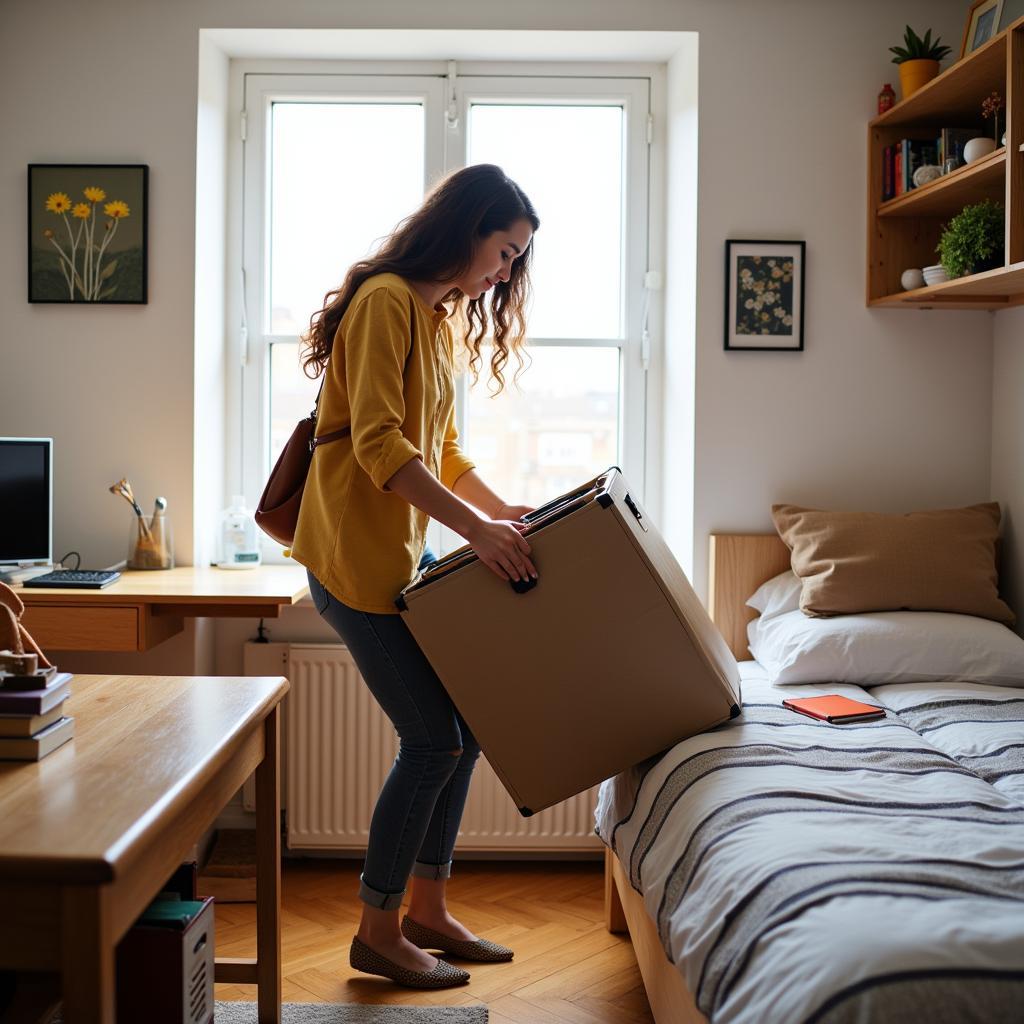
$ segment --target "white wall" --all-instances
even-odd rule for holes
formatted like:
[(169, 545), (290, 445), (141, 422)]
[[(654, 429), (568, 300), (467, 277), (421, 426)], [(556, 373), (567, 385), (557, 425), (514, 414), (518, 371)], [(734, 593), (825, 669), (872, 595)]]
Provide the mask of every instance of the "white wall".
[(1001, 587), (1009, 603), (1018, 613), (1017, 631), (1024, 635), (1024, 528), (1024, 399), (1024, 307), (998, 313), (995, 317), (993, 387), (991, 499), (1000, 502), (1003, 512), (1003, 550)]
[[(217, 0), (135, 4), (7, 1), (0, 45), (0, 116), (5, 142), (0, 159), (0, 185), (8, 212), (22, 210), (28, 162), (146, 162), (151, 168), (149, 305), (86, 309), (25, 303), (24, 234), (14, 214), (0, 244), (0, 283), (3, 395), (0, 432), (56, 437), (57, 555), (74, 546), (92, 566), (123, 558), (130, 513), (105, 487), (126, 474), (145, 498), (165, 493), (174, 516), (179, 560), (187, 564), (206, 541), (193, 541), (193, 513), (215, 504), (195, 483), (217, 477), (209, 456), (226, 425), (202, 403), (215, 403), (224, 382), (210, 383), (220, 367), (216, 190), (225, 188), (215, 157), (202, 171), (204, 193), (197, 228), (197, 136), (209, 140), (217, 125), (197, 109), (200, 60), (204, 69), (204, 100), (223, 98), (223, 58), (198, 46), (201, 27), (670, 30), (699, 32), (699, 160), (696, 252), (688, 256), (669, 240), (670, 378), (660, 399), (673, 407), (664, 446), (665, 494), (693, 492), (693, 576), (703, 591), (709, 529), (768, 529), (772, 500), (888, 510), (973, 502), (989, 494), (992, 318), (985, 313), (868, 311), (864, 306), (866, 125), (882, 82), (896, 79), (885, 48), (902, 38), (904, 24), (932, 28), (956, 47), (965, 17), (962, 0), (871, 0), (852, 6), (792, 0), (768, 8), (757, 0), (633, 0), (521, 0), (517, 4), (456, 0), (386, 0), (370, 5), (307, 0)], [(722, 352), (723, 246), (727, 237), (805, 238), (808, 246), (805, 354)], [(688, 526), (662, 513), (662, 522), (686, 563)], [(695, 263), (695, 306), (684, 290)], [(696, 324), (695, 349), (686, 325)], [(685, 399), (695, 389), (693, 414)]]

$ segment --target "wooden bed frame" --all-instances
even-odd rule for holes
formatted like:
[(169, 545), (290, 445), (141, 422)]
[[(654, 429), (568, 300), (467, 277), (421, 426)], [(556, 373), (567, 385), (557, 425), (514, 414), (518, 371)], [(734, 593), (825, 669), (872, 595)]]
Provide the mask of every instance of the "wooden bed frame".
[[(777, 534), (712, 534), (710, 539), (708, 611), (738, 660), (749, 660), (746, 625), (757, 614), (744, 603), (762, 583), (790, 567), (790, 551)], [(641, 972), (653, 1016), (657, 1024), (704, 1024), (706, 1018), (697, 1008), (694, 999), (678, 969), (667, 960), (654, 923), (646, 911), (641, 895), (633, 889), (617, 857), (605, 848), (605, 915), (608, 932), (629, 932)]]

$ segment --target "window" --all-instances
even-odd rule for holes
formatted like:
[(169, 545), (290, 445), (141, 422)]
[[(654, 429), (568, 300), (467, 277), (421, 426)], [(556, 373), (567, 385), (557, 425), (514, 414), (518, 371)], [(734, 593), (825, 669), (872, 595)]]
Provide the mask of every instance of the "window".
[[(247, 75), (245, 85), (244, 272), (248, 347), (243, 382), (243, 438), (258, 439), (243, 450), (245, 494), (255, 497), (296, 421), (311, 409), (319, 383), (304, 377), (298, 362), (298, 337), (350, 264), (363, 256), (421, 201), (423, 193), (440, 174), (470, 163), (499, 163), (529, 194), (541, 219), (533, 256), (533, 298), (529, 319), (528, 367), (515, 384), (510, 360), (503, 395), (490, 397), (485, 348), (480, 382), (459, 381), (458, 418), (464, 447), (487, 482), (509, 501), (538, 504), (617, 463), (642, 489), (646, 383), (642, 335), (644, 273), (648, 268), (648, 132), (650, 81), (639, 77), (437, 76)], [(459, 545), (462, 539), (435, 526), (429, 539), (436, 552)]]

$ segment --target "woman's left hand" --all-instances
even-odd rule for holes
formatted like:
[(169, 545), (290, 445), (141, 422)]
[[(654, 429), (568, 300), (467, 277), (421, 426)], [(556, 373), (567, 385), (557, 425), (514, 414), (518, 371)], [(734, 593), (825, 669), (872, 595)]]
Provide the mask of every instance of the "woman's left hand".
[(509, 521), (517, 523), (526, 515), (534, 511), (534, 507), (523, 505), (519, 505), (501, 504), (490, 518), (495, 521)]

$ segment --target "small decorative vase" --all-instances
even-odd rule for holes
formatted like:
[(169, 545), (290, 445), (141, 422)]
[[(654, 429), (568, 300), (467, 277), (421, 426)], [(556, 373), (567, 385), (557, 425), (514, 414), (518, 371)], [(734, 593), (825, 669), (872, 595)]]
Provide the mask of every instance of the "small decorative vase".
[(939, 74), (939, 64), (938, 60), (914, 59), (901, 62), (898, 66), (902, 96), (905, 100)]
[(964, 157), (966, 162), (969, 163), (974, 161), (993, 152), (997, 148), (995, 139), (985, 137), (979, 137), (968, 140), (964, 147)]
[(919, 288), (924, 287), (925, 280), (921, 269), (912, 268), (904, 271), (901, 276), (901, 281), (902, 287), (906, 290), (913, 290)]

